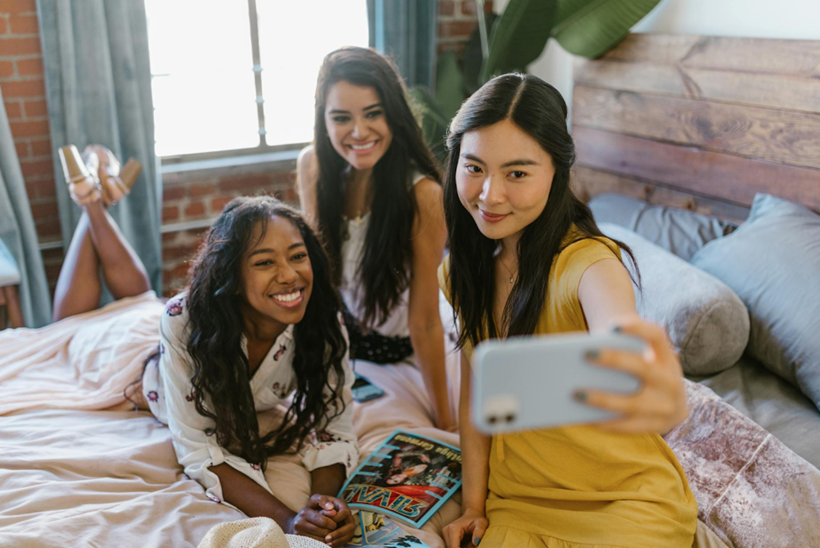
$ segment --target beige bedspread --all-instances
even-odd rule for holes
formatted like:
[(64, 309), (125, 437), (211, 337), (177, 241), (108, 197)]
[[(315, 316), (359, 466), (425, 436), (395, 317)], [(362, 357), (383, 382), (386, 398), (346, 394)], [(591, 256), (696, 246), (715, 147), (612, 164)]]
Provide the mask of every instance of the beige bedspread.
[(27, 409), (102, 409), (122, 403), (124, 388), (140, 376), (145, 359), (157, 347), (159, 319), (164, 306), (152, 290), (141, 295), (112, 302), (100, 309), (69, 317), (39, 329), (17, 329), (0, 331), (0, 415)]
[(240, 512), (210, 501), (199, 484), (185, 477), (177, 462), (170, 440), (170, 431), (147, 413), (91, 411), (36, 410), (0, 417), (0, 546), (11, 548), (66, 547), (195, 546), (215, 523), (243, 518)]
[[(184, 476), (174, 454), (169, 431), (148, 413), (43, 409), (23, 411), (0, 417), (0, 546), (5, 548), (74, 547), (150, 547), (154, 546), (195, 547), (214, 524), (244, 518), (240, 512), (207, 499), (200, 485)], [(410, 365), (382, 367), (360, 362), (358, 369), (387, 391), (390, 396), (361, 406), (356, 410), (356, 424), (363, 452), (370, 452), (395, 429), (402, 428), (454, 444), (458, 443), (457, 435), (435, 429), (429, 419), (429, 402), (422, 388), (420, 373)], [(457, 499), (446, 504), (417, 535), (434, 548), (444, 546), (437, 533), (461, 511)], [(285, 498), (302, 484), (297, 476), (303, 469), (286, 462), (269, 482)]]

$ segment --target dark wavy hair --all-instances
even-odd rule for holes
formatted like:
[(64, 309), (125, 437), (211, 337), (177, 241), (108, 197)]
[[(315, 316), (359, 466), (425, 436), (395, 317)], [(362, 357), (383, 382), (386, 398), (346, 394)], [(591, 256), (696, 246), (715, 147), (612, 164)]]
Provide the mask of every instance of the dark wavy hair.
[[(550, 269), (555, 257), (563, 249), (562, 243), (573, 223), (580, 232), (569, 244), (585, 238), (601, 239), (605, 236), (598, 228), (588, 207), (574, 195), (570, 187), (570, 169), (575, 160), (575, 147), (567, 128), (567, 106), (559, 92), (551, 85), (532, 75), (508, 74), (493, 78), (466, 101), (450, 124), (447, 138), (448, 160), (444, 186), (444, 206), (449, 235), (450, 259), (449, 280), (454, 310), (459, 319), (461, 328), (458, 344), (461, 348), (468, 341), (475, 345), (485, 337), (496, 338), (501, 333), (511, 336), (532, 335), (535, 330), (546, 302)], [(538, 142), (551, 157), (555, 172), (546, 207), (537, 219), (524, 228), (517, 249), (519, 269), (518, 278), (506, 303), (501, 326), (496, 326), (492, 312), (495, 282), (494, 257), (498, 243), (482, 235), (472, 217), (459, 200), (456, 184), (456, 173), (461, 152), (461, 141), (465, 133), (495, 124), (508, 119)], [(631, 251), (625, 244), (616, 242), (635, 263)]]
[[(312, 430), (324, 428), (330, 420), (344, 411), (344, 402), (339, 405), (344, 379), (343, 361), (348, 348), (338, 319), (341, 303), (331, 281), (330, 265), (319, 240), (298, 212), (272, 197), (237, 197), (227, 205), (209, 232), (191, 269), (191, 279), (186, 300), (189, 335), (187, 349), (192, 361), (191, 381), (195, 391), (195, 406), (199, 413), (214, 420), (216, 436), (220, 446), (237, 449), (244, 459), (264, 467), (269, 456), (297, 451)], [(313, 287), (303, 320), (294, 327), (295, 351), (293, 366), (297, 380), (296, 391), (282, 424), (267, 435), (261, 437), (250, 384), (249, 364), (241, 346), (243, 322), (241, 316), (241, 261), (252, 244), (254, 228), (261, 224), (263, 238), (271, 217), (287, 219), (299, 230), (306, 246), (313, 272)]]
[(352, 168), (334, 149), (329, 137), (325, 120), (326, 97), (333, 85), (342, 80), (357, 86), (374, 88), (379, 95), (393, 139), (389, 148), (374, 168), (370, 222), (365, 239), (364, 253), (358, 271), (362, 284), (363, 325), (370, 326), (382, 323), (398, 303), (409, 282), (409, 269), (412, 255), (411, 232), (417, 209), (409, 178), (414, 169), (436, 181), (440, 181), (440, 173), (431, 151), (424, 142), (420, 128), (409, 105), (403, 80), (392, 62), (372, 50), (355, 47), (346, 47), (332, 52), (326, 56), (320, 71), (316, 88), (314, 142), (319, 171), (317, 187), (318, 226), (326, 245), (333, 268), (334, 281), (339, 284), (342, 276), (343, 210), (346, 182)]

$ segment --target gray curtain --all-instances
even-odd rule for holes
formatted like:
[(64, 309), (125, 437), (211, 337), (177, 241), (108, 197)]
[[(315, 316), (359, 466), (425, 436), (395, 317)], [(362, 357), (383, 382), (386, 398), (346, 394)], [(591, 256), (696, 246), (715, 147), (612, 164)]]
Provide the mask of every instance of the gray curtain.
[(370, 45), (380, 53), (391, 56), (396, 62), (408, 86), (423, 86), (434, 90), (435, 80), (438, 0), (367, 0), (370, 32)]
[(74, 144), (81, 152), (87, 144), (100, 144), (109, 147), (123, 164), (132, 156), (142, 163), (143, 171), (129, 196), (111, 208), (110, 212), (145, 265), (155, 290), (161, 290), (160, 202), (161, 186), (154, 149), (153, 110), (146, 16), (143, 0), (37, 0), (37, 6), (42, 44), (48, 107), (64, 247), (68, 245), (82, 211), (70, 200), (57, 152), (62, 145)]
[(51, 322), (50, 292), (47, 283), (35, 228), (21, 170), (2, 97), (0, 92), (0, 238), (15, 259), (21, 276), (19, 290), (22, 312), (27, 327), (41, 327)]

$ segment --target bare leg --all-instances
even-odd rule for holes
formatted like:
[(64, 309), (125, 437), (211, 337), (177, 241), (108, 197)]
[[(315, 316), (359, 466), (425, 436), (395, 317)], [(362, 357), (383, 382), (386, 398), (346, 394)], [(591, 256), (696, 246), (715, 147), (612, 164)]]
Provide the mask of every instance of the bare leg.
[(80, 219), (65, 257), (56, 286), (53, 307), (53, 320), (57, 321), (70, 316), (94, 310), (99, 306), (102, 289), (102, 285), (99, 276), (99, 262), (90, 233), (90, 224), (88, 216), (85, 212)]
[(55, 321), (74, 315), (93, 310), (98, 307), (102, 290), (100, 278), (100, 266), (106, 284), (115, 300), (140, 294), (151, 289), (145, 268), (112, 219), (105, 210), (100, 200), (86, 206), (73, 237), (61, 270), (55, 293), (53, 317)]
[(87, 205), (86, 212), (89, 218), (91, 238), (95, 247), (105, 282), (115, 300), (133, 296), (139, 295), (151, 289), (151, 285), (145, 268), (138, 256), (120, 231), (115, 222), (108, 214), (100, 201)]

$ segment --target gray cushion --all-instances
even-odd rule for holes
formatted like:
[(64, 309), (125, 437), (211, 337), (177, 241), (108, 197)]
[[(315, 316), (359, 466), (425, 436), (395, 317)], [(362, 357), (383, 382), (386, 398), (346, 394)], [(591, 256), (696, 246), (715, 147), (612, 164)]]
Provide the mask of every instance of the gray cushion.
[(751, 319), (751, 330), (748, 353), (766, 367), (794, 384), (820, 408), (820, 216), (805, 208), (769, 195), (757, 194), (749, 218), (735, 233), (704, 246), (693, 258), (692, 263), (711, 273), (732, 287), (748, 307)]
[[(692, 375), (703, 375), (715, 373), (731, 367), (741, 356), (747, 344), (749, 335), (749, 319), (747, 310), (737, 295), (724, 283), (629, 230), (613, 224), (600, 223), (599, 227), (607, 235), (628, 245), (634, 254), (641, 278), (641, 290), (636, 289), (636, 303), (640, 317), (665, 327), (679, 354), (685, 373)], [(625, 257), (626, 266), (634, 272), (629, 260)]]
[(687, 261), (704, 245), (731, 232), (736, 227), (733, 223), (690, 211), (651, 204), (616, 194), (602, 194), (591, 200), (589, 205), (597, 222), (613, 223), (629, 229)]

